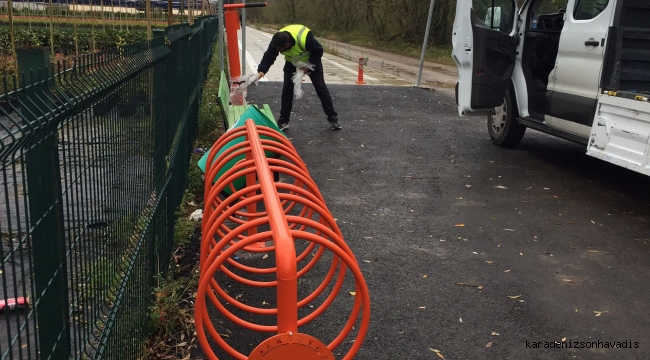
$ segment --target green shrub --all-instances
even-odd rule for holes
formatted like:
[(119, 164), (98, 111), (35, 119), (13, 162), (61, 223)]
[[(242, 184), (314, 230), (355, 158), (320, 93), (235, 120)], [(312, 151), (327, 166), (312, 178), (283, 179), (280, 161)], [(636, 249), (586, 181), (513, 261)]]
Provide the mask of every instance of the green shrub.
[[(80, 53), (85, 53), (93, 51), (103, 51), (111, 49), (117, 46), (130, 44), (142, 41), (146, 39), (146, 32), (141, 30), (132, 31), (128, 30), (108, 29), (104, 30), (98, 29), (81, 28), (77, 30), (77, 39)], [(50, 47), (50, 33), (48, 29), (40, 27), (31, 29), (24, 27), (17, 27), (14, 32), (15, 36), (16, 47)], [(70, 28), (55, 28), (53, 34), (54, 50), (55, 54), (70, 55), (75, 53), (74, 29)], [(2, 27), (0, 30), (0, 55), (11, 55), (12, 50), (11, 46), (9, 28)]]

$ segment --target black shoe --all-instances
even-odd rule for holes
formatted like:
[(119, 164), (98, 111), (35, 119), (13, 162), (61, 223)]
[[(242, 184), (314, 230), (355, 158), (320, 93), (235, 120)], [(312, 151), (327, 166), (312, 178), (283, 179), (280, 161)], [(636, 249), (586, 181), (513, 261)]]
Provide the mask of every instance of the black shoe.
[(327, 120), (330, 122), (332, 131), (333, 130), (340, 130), (341, 128), (340, 124), (338, 122), (338, 117), (336, 116), (329, 116)]
[(278, 120), (277, 125), (279, 129), (283, 131), (289, 128), (289, 120), (280, 118), (282, 119), (280, 119)]

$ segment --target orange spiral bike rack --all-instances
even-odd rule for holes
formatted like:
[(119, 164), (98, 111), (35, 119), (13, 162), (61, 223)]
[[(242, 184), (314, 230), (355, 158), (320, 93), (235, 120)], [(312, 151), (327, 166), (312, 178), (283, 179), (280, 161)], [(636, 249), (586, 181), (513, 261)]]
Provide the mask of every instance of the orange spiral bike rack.
[[(250, 118), (243, 126), (229, 130), (211, 148), (205, 168), (205, 205), (203, 214), (199, 285), (195, 305), (195, 323), (198, 340), (208, 359), (219, 359), (210, 344), (215, 344), (225, 353), (236, 359), (263, 360), (288, 360), (335, 359), (333, 353), (348, 350), (341, 359), (352, 360), (359, 350), (368, 330), (370, 315), (370, 301), (368, 289), (355, 257), (345, 242), (317, 187), (290, 141), (280, 132), (264, 126), (257, 126)], [(327, 344), (299, 330), (319, 317), (330, 307), (336, 307), (336, 314), (347, 298), (350, 314), (341, 331)], [(215, 326), (223, 326), (223, 322), (257, 333), (273, 333), (246, 356), (227, 343)], [(231, 287), (218, 282), (222, 280), (256, 291), (275, 291), (276, 305), (258, 307), (246, 304), (228, 291)], [(345, 280), (346, 273), (352, 273), (355, 293), (339, 292), (347, 284), (352, 290), (352, 279)], [(299, 279), (301, 283), (311, 283), (316, 290), (299, 292)], [(244, 253), (257, 267), (235, 259), (236, 254)], [(270, 266), (260, 266), (260, 255), (271, 260)], [(320, 272), (322, 282), (312, 281), (311, 276)], [(357, 336), (352, 340), (346, 341), (354, 329)], [(288, 179), (280, 182), (273, 177)], [(218, 311), (210, 311), (209, 304)], [(345, 295), (341, 301), (340, 293)]]

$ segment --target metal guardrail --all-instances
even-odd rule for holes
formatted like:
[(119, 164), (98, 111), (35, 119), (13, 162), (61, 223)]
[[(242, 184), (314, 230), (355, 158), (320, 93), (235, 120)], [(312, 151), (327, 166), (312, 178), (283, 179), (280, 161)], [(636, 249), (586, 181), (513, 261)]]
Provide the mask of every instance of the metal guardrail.
[[(155, 33), (152, 42), (123, 47), (110, 52), (82, 56), (73, 63), (58, 63), (47, 69), (31, 70), (10, 81), (0, 78), (0, 199), (1, 265), (0, 304), (21, 298), (27, 301), (21, 310), (15, 305), (0, 314), (0, 359), (139, 359), (142, 355), (150, 324), (150, 308), (154, 299), (155, 276), (168, 268), (173, 241), (175, 212), (183, 196), (191, 151), (197, 128), (198, 107), (214, 41), (219, 30), (217, 18), (204, 16), (193, 25), (176, 25)], [(9, 88), (6, 83), (23, 85), (19, 88)]]

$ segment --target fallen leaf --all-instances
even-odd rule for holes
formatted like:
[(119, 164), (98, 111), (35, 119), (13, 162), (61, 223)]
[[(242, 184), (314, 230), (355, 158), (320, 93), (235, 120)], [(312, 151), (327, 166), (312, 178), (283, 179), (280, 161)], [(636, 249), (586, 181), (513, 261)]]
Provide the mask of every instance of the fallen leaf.
[(330, 178), (325, 179), (329, 181), (333, 181), (336, 179)]
[(362, 237), (365, 239), (371, 239), (374, 237)]
[(503, 272), (507, 273), (511, 271), (512, 270), (508, 269)]
[(494, 336), (499, 336), (500, 334), (494, 331), (492, 331), (491, 335)]
[(483, 286), (481, 285), (475, 285), (462, 283), (456, 282), (458, 283), (453, 283), (459, 286), (466, 286), (478, 288), (479, 290), (483, 289)]
[(592, 311), (594, 312), (596, 317), (598, 317), (605, 313), (609, 313), (609, 311)]
[(486, 348), (490, 348), (492, 346), (492, 342), (488, 342), (486, 345)]
[(420, 306), (419, 309), (426, 309), (426, 307), (424, 306)]
[(430, 350), (437, 354), (438, 357), (444, 360), (445, 360), (445, 358), (439, 350), (431, 348), (428, 349)]
[(422, 278), (426, 278), (429, 276), (425, 274), (425, 275), (422, 276)]
[(497, 185), (496, 187), (495, 185), (495, 188), (502, 189), (507, 189), (507, 187), (501, 185)]
[(589, 249), (586, 251), (594, 253), (598, 253), (601, 252), (601, 251), (593, 249)]
[(594, 224), (597, 224), (592, 220), (591, 219), (592, 224), (596, 225)]
[(268, 254), (266, 254), (261, 258), (264, 259), (268, 258)]
[(486, 263), (491, 264), (494, 262), (492, 261), (485, 261)]
[(187, 342), (183, 342), (181, 343), (180, 343), (176, 345), (177, 347), (186, 346), (187, 344)]
[(519, 300), (518, 301), (522, 303), (526, 301), (521, 299)]
[(269, 303), (265, 302), (267, 301), (262, 300), (262, 306), (267, 305), (269, 305)]
[(468, 189), (472, 187), (472, 185), (465, 185), (467, 189), (468, 187)]
[(508, 231), (514, 232), (516, 230), (511, 229), (507, 229), (507, 228), (503, 230)]
[(520, 255), (523, 256), (524, 255), (523, 252), (520, 252)]
[(459, 322), (462, 323), (463, 322), (462, 318), (459, 318)]
[(512, 299), (516, 299), (522, 296), (523, 295), (518, 295), (514, 296), (507, 296)]
[(458, 223), (460, 224), (456, 224), (453, 226), (458, 227), (463, 227), (466, 225), (462, 223)]
[(561, 341), (564, 342), (566, 341), (566, 337), (563, 337)]
[(362, 260), (367, 263), (371, 263), (371, 261), (367, 260)]
[(352, 291), (350, 292), (349, 292), (351, 296), (356, 296), (356, 292)]
[(573, 280), (569, 279), (561, 279), (565, 282), (567, 282), (575, 284), (577, 283)]

